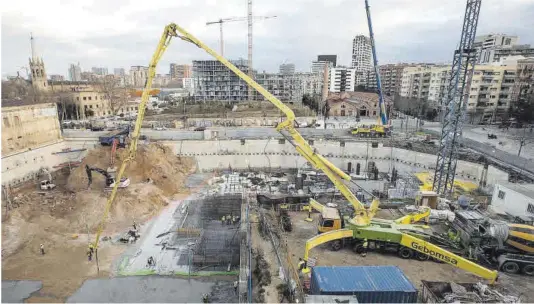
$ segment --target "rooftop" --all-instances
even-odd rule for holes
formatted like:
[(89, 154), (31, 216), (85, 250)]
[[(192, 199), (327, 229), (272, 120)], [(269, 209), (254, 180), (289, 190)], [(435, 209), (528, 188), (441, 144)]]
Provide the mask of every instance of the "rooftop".
[(1, 102), (1, 108), (8, 107), (26, 106), (33, 105), (42, 105), (54, 103), (50, 100), (38, 101), (34, 101), (33, 99), (27, 98), (21, 99), (23, 98), (15, 99), (2, 99)]
[(521, 184), (505, 182), (498, 182), (500, 183), (496, 184), (522, 194), (530, 198), (534, 199), (534, 184)]

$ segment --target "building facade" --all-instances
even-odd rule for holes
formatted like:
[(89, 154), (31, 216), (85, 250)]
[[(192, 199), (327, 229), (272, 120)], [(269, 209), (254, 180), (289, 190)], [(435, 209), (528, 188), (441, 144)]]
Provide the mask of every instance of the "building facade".
[(81, 75), (82, 71), (79, 63), (77, 64), (70, 64), (68, 72), (68, 76), (70, 81), (82, 81), (82, 79)]
[(191, 65), (171, 63), (170, 66), (169, 74), (171, 79), (173, 80), (177, 80), (181, 81), (181, 79), (186, 78), (190, 78), (192, 77), (191, 73), (192, 73)]
[(24, 105), (21, 101), (14, 102), (2, 101), (2, 156), (4, 156), (34, 148), (61, 140), (61, 132), (59, 124), (57, 107), (55, 103), (29, 104)]
[[(255, 76), (255, 80), (263, 87), (280, 100), (286, 102), (301, 102), (304, 94), (315, 95), (321, 94), (322, 88), (322, 79), (320, 75), (312, 73), (298, 73), (292, 74), (270, 73), (257, 73)], [(264, 100), (263, 96), (255, 91), (254, 100)]]
[(279, 73), (282, 74), (286, 75), (290, 75), (295, 73), (295, 64), (291, 63), (283, 63), (285, 64), (281, 64), (279, 68)]
[(436, 108), (440, 107), (444, 97), (447, 93), (447, 90), (451, 73), (451, 66), (432, 66), (430, 69), (431, 75), (429, 87), (428, 98), (428, 103), (429, 107)]
[(337, 55), (318, 55), (317, 57), (317, 61), (322, 62), (330, 62), (332, 63), (332, 67), (336, 67), (337, 65)]
[(338, 67), (329, 69), (329, 92), (350, 92), (354, 91), (356, 82), (356, 68), (348, 68)]
[(148, 77), (148, 67), (142, 66), (132, 66), (130, 69), (129, 77), (130, 75), (132, 85), (136, 88), (144, 87), (147, 79)]
[(352, 56), (352, 68), (355, 68), (357, 72), (365, 72), (370, 71), (372, 66), (371, 61), (372, 59), (370, 38), (363, 35), (358, 35), (353, 39)]
[[(329, 95), (326, 101), (329, 107), (329, 116), (340, 117), (360, 117), (375, 118), (379, 116), (378, 96), (376, 93), (356, 92), (343, 92), (341, 93), (334, 93)], [(386, 96), (384, 101), (387, 109), (392, 103), (392, 99)]]
[(108, 68), (102, 67), (92, 67), (91, 70), (91, 72), (97, 75), (102, 76), (108, 75)]
[(65, 77), (63, 75), (53, 74), (55, 75), (50, 75), (50, 81), (65, 81)]
[(402, 80), (402, 75), (404, 67), (410, 66), (409, 64), (405, 64), (401, 63), (402, 64), (388, 64), (379, 66), (379, 71), (381, 78), (382, 90), (384, 95), (390, 96), (394, 96), (400, 93), (401, 86)]
[[(249, 100), (247, 84), (220, 62), (216, 60), (193, 60), (194, 93), (195, 100), (200, 101), (226, 101), (230, 102), (245, 101)], [(248, 61), (243, 59), (230, 61), (244, 73), (248, 73)]]
[(325, 69), (325, 66), (327, 66), (327, 69), (334, 67), (331, 61), (313, 61), (311, 65), (311, 73), (319, 74), (323, 74)]
[(518, 56), (529, 57), (534, 57), (534, 47), (528, 44), (523, 45), (515, 45), (511, 47), (497, 47), (488, 51), (489, 55), (488, 56), (489, 63), (493, 63), (501, 61), (501, 59), (508, 57)]
[(125, 69), (123, 68), (114, 68), (114, 75), (121, 76), (125, 76), (126, 72), (125, 74)]
[(481, 64), (493, 62), (492, 54), (492, 50), (498, 47), (508, 48), (516, 45), (519, 41), (519, 37), (517, 36), (502, 34), (490, 34), (486, 35), (482, 35), (476, 36), (474, 41), (473, 46), (477, 51), (477, 63)]
[(43, 59), (37, 55), (34, 38), (31, 35), (31, 42), (32, 56), (29, 60), (30, 72), (30, 76), (33, 88), (38, 92), (47, 92), (49, 88), (48, 87), (48, 83), (46, 71)]
[(478, 65), (475, 69), (472, 79), (468, 96), (467, 110), (470, 115), (472, 123), (487, 122), (495, 120), (496, 116), (507, 111), (512, 101), (513, 90), (515, 85), (517, 73), (517, 68), (514, 66)]
[(419, 65), (417, 66), (405, 67), (402, 74), (400, 96), (407, 98), (420, 99), (427, 99), (429, 92), (431, 78), (432, 74), (430, 65)]
[(512, 101), (524, 101), (530, 94), (534, 94), (534, 58), (525, 58), (517, 61), (517, 67), (516, 72), (517, 78), (514, 87), (512, 95)]

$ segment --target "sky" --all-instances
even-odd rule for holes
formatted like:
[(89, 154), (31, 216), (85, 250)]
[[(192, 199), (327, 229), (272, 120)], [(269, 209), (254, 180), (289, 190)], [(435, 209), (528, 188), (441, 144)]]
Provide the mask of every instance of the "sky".
[[(147, 66), (166, 24), (175, 22), (219, 53), (219, 24), (207, 26), (206, 22), (233, 17), (246, 17), (248, 0), (47, 0), (19, 0), (3, 2), (1, 9), (1, 76), (16, 75), (18, 70), (24, 76), (30, 54), (30, 32), (35, 38), (37, 53), (43, 57), (48, 75), (55, 74), (67, 75), (69, 64), (79, 62), (84, 71), (96, 67), (107, 67), (111, 73), (113, 68), (122, 67), (128, 71), (130, 66), (137, 65)], [(270, 19), (255, 21), (253, 27), (253, 65), (259, 71), (276, 72), (281, 63), (295, 63), (297, 71), (309, 71), (311, 63), (318, 54), (337, 54), (339, 65), (351, 65), (352, 38), (359, 34), (369, 35), (363, 0), (253, 0), (253, 15), (258, 16), (278, 16)], [(370, 4), (379, 64), (403, 62), (451, 62), (454, 48), (459, 41), (466, 0), (369, 0)], [(520, 43), (534, 45), (534, 0), (482, 0), (482, 4), (477, 34), (503, 33), (520, 36)], [(169, 63), (187, 64), (194, 60), (212, 59), (204, 51), (179, 39), (174, 39), (159, 63), (157, 73), (169, 73)], [(225, 57), (232, 59), (247, 58), (247, 22), (228, 22), (223, 25)]]

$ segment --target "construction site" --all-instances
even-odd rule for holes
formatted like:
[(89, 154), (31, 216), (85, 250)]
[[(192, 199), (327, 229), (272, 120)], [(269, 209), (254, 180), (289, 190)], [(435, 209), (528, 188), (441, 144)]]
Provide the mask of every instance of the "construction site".
[[(420, 119), (386, 110), (382, 94), (369, 5), (365, 3), (378, 89), (378, 122), (362, 121), (349, 128), (326, 129), (327, 117), (297, 120), (292, 109), (248, 76), (245, 61), (233, 62), (225, 59), (174, 22), (166, 26), (152, 59), (136, 121), (117, 131), (59, 130), (59, 122), (51, 120), (46, 144), (2, 152), (2, 302), (158, 302), (251, 303), (517, 303), (534, 301), (534, 220), (531, 201), (534, 195), (533, 174), (527, 165), (507, 162), (462, 140), (466, 83), (475, 60), (471, 53), (481, 0), (467, 0), (460, 45), (454, 54), (450, 91), (444, 99), (441, 123), (422, 123)], [(189, 42), (212, 55), (239, 87), (238, 96), (225, 91), (224, 100), (246, 100), (252, 89), (281, 114), (271, 122), (260, 116), (253, 127), (236, 124), (188, 129), (184, 125), (168, 130), (151, 130), (143, 128), (146, 105), (157, 65), (172, 38), (176, 44)], [(58, 113), (53, 104), (40, 112)], [(205, 88), (202, 98), (211, 98), (211, 88)]]

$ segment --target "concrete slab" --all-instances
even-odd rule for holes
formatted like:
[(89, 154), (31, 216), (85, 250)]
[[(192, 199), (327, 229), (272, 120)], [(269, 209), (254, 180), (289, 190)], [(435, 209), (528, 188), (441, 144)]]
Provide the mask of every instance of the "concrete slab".
[(232, 280), (196, 279), (188, 279), (157, 276), (137, 276), (133, 277), (125, 277), (109, 279), (97, 279), (87, 280), (74, 295), (68, 298), (67, 303), (86, 303), (90, 302), (97, 303), (176, 303), (201, 303), (203, 294), (209, 294), (209, 298), (210, 302), (224, 302), (228, 303), (237, 302), (237, 295), (234, 289)]
[(42, 288), (42, 281), (35, 281), (25, 280), (17, 281), (3, 280), (2, 283), (2, 298), (1, 296), (2, 303), (23, 303), (25, 299), (29, 298), (32, 293), (37, 291)]

